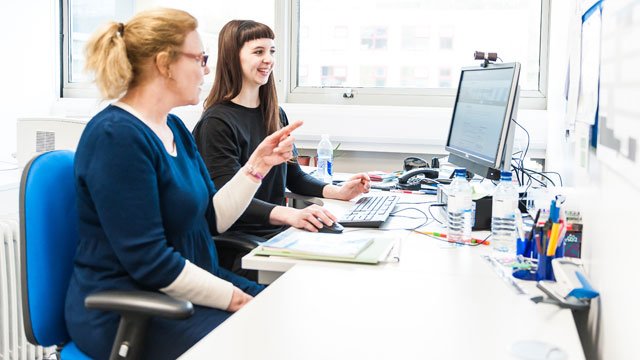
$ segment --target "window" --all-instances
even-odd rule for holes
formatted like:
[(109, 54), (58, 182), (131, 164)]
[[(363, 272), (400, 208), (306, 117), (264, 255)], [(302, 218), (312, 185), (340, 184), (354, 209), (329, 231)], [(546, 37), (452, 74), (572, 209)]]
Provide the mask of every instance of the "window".
[[(520, 62), (523, 70), (520, 79), (522, 105), (526, 108), (544, 108), (546, 87), (549, 0), (350, 0), (289, 0), (289, 12), (292, 16), (289, 27), (293, 46), (289, 53), (290, 75), (285, 91), (289, 102), (313, 103), (450, 106), (453, 102), (461, 68), (480, 64), (472, 58), (474, 51), (495, 52), (505, 62)], [(338, 63), (348, 70), (340, 81), (327, 81), (326, 67)], [(304, 40), (299, 39), (298, 29), (328, 29), (325, 31), (307, 31)], [(298, 68), (304, 68), (307, 74), (324, 73), (321, 77), (299, 75)], [(354, 98), (346, 99), (341, 95), (352, 90)], [(326, 46), (333, 41), (345, 46)]]
[[(91, 82), (92, 78), (84, 72), (84, 47), (91, 34), (109, 21), (118, 21), (125, 22), (137, 12), (146, 9), (160, 6), (177, 8), (187, 11), (198, 18), (200, 32), (205, 50), (215, 61), (209, 61), (209, 66), (212, 71), (205, 79), (206, 85), (210, 86), (213, 79), (214, 69), (216, 62), (218, 33), (224, 24), (233, 19), (250, 19), (262, 22), (274, 28), (275, 19), (275, 0), (266, 1), (262, 0), (244, 0), (241, 6), (224, 6), (220, 3), (207, 0), (192, 0), (188, 1), (172, 0), (63, 0), (63, 16), (62, 31), (63, 35), (62, 52), (62, 89), (63, 97), (96, 97), (100, 94)], [(205, 97), (209, 91), (205, 89), (202, 93)]]
[[(550, 0), (313, 0), (244, 0), (241, 6), (224, 6), (209, 0), (101, 0), (63, 0), (62, 87), (63, 96), (95, 97), (99, 94), (84, 71), (83, 49), (89, 35), (108, 20), (126, 21), (136, 12), (152, 6), (170, 6), (184, 9), (198, 17), (205, 49), (211, 56), (210, 66), (215, 66), (218, 30), (229, 20), (241, 18), (258, 20), (272, 26), (276, 34), (276, 78), (281, 101), (307, 103), (386, 105), (452, 106), (461, 68), (479, 64), (472, 57), (473, 51), (496, 52), (504, 62), (521, 62), (521, 108), (541, 109), (546, 107), (548, 28)], [(205, 80), (209, 86), (213, 79), (213, 72)], [(344, 92), (352, 92), (353, 98), (343, 98)]]
[(342, 66), (321, 66), (321, 83), (325, 86), (338, 86), (343, 85), (347, 77), (347, 71), (346, 67)]
[(361, 32), (361, 39), (360, 43), (363, 50), (369, 50), (374, 49), (378, 50), (387, 48), (387, 29), (384, 27), (364, 27)]
[(402, 69), (402, 78), (401, 76), (399, 87), (411, 88), (414, 87), (429, 87), (429, 83), (428, 68), (423, 66), (422, 67), (404, 66)]
[(360, 83), (368, 87), (384, 87), (386, 83), (387, 74), (386, 73), (386, 68), (381, 66), (361, 66), (360, 69)]
[(421, 25), (415, 26), (402, 26), (402, 50), (408, 50), (425, 51), (429, 49), (429, 27)]

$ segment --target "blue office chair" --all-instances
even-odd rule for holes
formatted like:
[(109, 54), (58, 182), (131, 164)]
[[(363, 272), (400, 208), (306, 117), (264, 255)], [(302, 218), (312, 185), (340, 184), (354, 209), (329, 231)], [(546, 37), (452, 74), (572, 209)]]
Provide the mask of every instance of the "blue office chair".
[[(47, 347), (57, 345), (62, 359), (90, 359), (72, 343), (66, 328), (64, 314), (66, 294), (73, 267), (73, 261), (78, 240), (76, 198), (73, 167), (74, 153), (70, 151), (52, 151), (40, 155), (31, 160), (23, 170), (20, 189), (21, 269), (23, 315), (26, 337), (30, 343)], [(137, 291), (133, 292), (115, 291), (105, 291), (88, 296), (85, 301), (86, 308), (119, 312), (121, 319), (111, 354), (110, 359), (135, 359), (140, 357), (143, 346), (144, 332), (150, 317), (157, 316), (174, 319), (184, 319), (194, 314), (191, 302), (174, 299), (161, 293)]]

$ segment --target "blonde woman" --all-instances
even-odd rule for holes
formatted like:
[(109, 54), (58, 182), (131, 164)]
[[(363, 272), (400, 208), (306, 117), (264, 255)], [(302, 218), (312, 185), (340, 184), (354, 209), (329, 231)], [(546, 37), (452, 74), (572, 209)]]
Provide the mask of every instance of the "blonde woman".
[(126, 23), (112, 23), (95, 33), (87, 44), (87, 68), (95, 73), (97, 84), (105, 98), (119, 99), (94, 117), (86, 127), (77, 149), (75, 161), (75, 175), (77, 187), (80, 237), (66, 304), (66, 320), (70, 335), (80, 349), (94, 359), (107, 358), (118, 326), (117, 314), (85, 309), (84, 298), (95, 291), (111, 289), (133, 290), (139, 289), (160, 291), (175, 297), (190, 300), (195, 306), (195, 314), (187, 320), (151, 319), (147, 332), (144, 358), (156, 359), (177, 357), (249, 301), (262, 290), (262, 286), (220, 268), (211, 234), (226, 231), (246, 208), (266, 173), (273, 167), (288, 160), (292, 156), (293, 140), (289, 135), (300, 123), (283, 128), (263, 140), (225, 187), (216, 191), (191, 135), (179, 118), (169, 113), (173, 107), (198, 104), (204, 75), (209, 72), (195, 18), (182, 10), (157, 9), (140, 13)]

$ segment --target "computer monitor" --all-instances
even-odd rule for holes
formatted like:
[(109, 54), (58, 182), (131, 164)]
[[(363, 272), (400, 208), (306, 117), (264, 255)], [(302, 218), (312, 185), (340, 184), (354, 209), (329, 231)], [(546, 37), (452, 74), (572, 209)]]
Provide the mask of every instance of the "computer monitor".
[(520, 63), (504, 63), (502, 64), (489, 64), (485, 67), (468, 67), (462, 69), (446, 146), (446, 150), (450, 153), (448, 162), (461, 167), (465, 167), (468, 171), (489, 179), (500, 179), (500, 170), (508, 170), (511, 163), (515, 125), (512, 120), (516, 120), (519, 96), (519, 85)]

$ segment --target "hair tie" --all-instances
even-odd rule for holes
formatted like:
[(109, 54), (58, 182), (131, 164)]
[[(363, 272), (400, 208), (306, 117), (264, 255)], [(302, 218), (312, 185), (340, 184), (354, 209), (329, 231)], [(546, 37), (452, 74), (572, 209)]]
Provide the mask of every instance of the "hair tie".
[(124, 34), (124, 25), (123, 23), (119, 23), (118, 26), (118, 31), (117, 29), (118, 35), (122, 37)]

